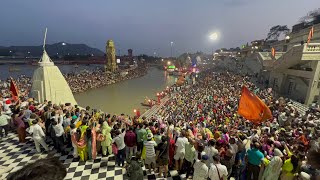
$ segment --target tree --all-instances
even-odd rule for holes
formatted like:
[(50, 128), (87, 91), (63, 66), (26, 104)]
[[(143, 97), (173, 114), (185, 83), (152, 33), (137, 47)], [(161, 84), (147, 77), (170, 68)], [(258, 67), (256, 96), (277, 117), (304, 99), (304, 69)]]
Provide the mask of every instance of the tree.
[(279, 36), (282, 34), (286, 35), (287, 34), (291, 31), (290, 30), (287, 26), (288, 25), (282, 25), (284, 26), (278, 25), (274, 26), (270, 29), (270, 30), (267, 36), (266, 41), (271, 40), (278, 40)]
[(318, 18), (320, 18), (320, 8), (316, 9), (308, 12), (309, 13), (305, 16), (301, 18), (300, 19), (300, 23), (308, 23), (313, 21), (317, 19)]

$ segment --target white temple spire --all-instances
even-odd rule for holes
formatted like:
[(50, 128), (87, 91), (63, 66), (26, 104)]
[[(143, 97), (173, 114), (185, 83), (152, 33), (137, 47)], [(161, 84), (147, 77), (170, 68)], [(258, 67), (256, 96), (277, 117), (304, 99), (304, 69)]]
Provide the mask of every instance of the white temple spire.
[(50, 101), (55, 104), (71, 103), (72, 105), (76, 105), (77, 103), (67, 82), (58, 67), (54, 65), (54, 64), (47, 53), (45, 49), (47, 32), (47, 28), (44, 35), (43, 54), (41, 59), (38, 63), (39, 65), (34, 72), (32, 80), (32, 86), (30, 96), (34, 98), (39, 102), (44, 102), (45, 100)]

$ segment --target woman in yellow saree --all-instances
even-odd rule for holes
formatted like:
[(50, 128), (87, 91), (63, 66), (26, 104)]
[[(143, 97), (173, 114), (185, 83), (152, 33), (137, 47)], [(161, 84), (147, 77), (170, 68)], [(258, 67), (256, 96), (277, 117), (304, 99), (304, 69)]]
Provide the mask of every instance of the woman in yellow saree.
[(86, 135), (86, 131), (82, 131), (78, 129), (77, 132), (81, 134), (79, 140), (77, 142), (77, 148), (79, 156), (81, 161), (86, 161), (88, 158), (87, 148)]

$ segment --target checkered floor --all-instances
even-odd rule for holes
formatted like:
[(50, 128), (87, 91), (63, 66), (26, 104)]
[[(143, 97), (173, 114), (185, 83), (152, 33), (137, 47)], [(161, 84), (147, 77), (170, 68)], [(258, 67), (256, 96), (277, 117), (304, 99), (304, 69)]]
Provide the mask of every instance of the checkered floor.
[[(67, 169), (67, 175), (64, 179), (70, 179), (74, 180), (81, 179), (81, 180), (86, 179), (94, 180), (99, 179), (118, 180), (127, 179), (129, 178), (125, 175), (126, 172), (124, 168), (119, 167), (115, 166), (115, 156), (103, 157), (99, 154), (95, 160), (91, 160), (84, 162), (80, 162), (72, 156), (71, 148), (67, 148), (68, 153), (70, 154), (62, 156), (54, 150), (51, 152), (63, 162)], [(5, 166), (12, 168), (11, 171), (0, 175), (0, 179), (5, 179), (10, 173), (15, 171), (21, 168), (28, 163), (34, 162), (35, 160), (46, 157), (48, 155), (45, 153), (37, 153), (35, 149), (33, 141), (31, 140), (24, 144), (19, 144), (18, 139), (16, 134), (10, 133), (7, 138), (2, 138), (0, 141), (0, 165)], [(177, 171), (171, 171), (167, 179), (177, 180), (182, 179), (186, 179), (184, 175), (178, 175)], [(152, 180), (153, 179), (164, 179), (162, 178), (158, 178), (158, 173), (147, 174), (145, 168), (143, 168), (145, 173), (144, 179)], [(51, 145), (49, 147), (53, 148)]]

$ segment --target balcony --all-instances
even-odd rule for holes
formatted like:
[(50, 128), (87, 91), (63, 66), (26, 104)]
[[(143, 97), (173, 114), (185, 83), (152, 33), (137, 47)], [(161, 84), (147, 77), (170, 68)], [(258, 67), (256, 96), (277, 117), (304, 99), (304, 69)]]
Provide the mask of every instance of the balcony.
[(320, 60), (320, 43), (308, 43), (310, 44), (305, 44), (303, 50), (302, 60)]

